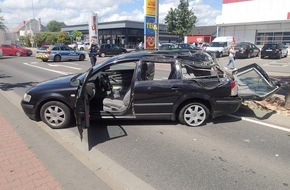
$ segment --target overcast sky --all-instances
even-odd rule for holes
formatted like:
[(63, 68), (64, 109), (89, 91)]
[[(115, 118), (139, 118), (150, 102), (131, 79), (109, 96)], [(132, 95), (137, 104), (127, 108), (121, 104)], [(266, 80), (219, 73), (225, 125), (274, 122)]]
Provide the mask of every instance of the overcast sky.
[[(46, 25), (49, 21), (54, 20), (59, 22), (63, 22), (67, 25), (80, 24), (88, 23), (91, 13), (94, 12), (98, 14), (98, 22), (102, 22), (124, 20), (144, 21), (144, 0), (0, 0), (0, 7), (1, 11), (0, 16), (3, 16), (5, 20), (4, 24), (11, 30), (12, 30), (25, 20), (28, 20), (33, 18), (38, 19), (40, 18), (43, 25)], [(216, 17), (221, 14), (222, 4), (222, 0), (189, 0), (190, 8), (192, 8), (194, 13), (198, 19), (196, 26), (214, 25), (216, 21)], [(172, 8), (176, 8), (180, 2), (179, 0), (159, 0), (159, 19), (160, 23), (164, 23), (164, 19), (171, 7)]]

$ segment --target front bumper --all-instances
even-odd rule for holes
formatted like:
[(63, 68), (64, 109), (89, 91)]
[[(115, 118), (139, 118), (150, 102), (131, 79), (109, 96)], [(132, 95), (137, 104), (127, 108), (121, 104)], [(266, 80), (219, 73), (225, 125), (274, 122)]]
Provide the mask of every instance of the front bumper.
[(38, 115), (36, 115), (36, 113), (35, 106), (30, 104), (27, 104), (27, 102), (24, 102), (22, 99), (21, 104), (22, 108), (25, 114), (32, 120), (36, 121), (40, 121), (40, 119)]

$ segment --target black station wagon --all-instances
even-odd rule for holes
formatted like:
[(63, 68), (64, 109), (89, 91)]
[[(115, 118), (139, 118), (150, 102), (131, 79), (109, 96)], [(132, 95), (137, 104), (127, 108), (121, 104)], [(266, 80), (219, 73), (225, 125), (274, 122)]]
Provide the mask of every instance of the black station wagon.
[(145, 52), (133, 52), (112, 57), (100, 63), (83, 73), (63, 76), (58, 78), (37, 84), (26, 92), (21, 103), (23, 109), (27, 116), (33, 120), (42, 121), (52, 128), (63, 128), (75, 121), (80, 130), (89, 127), (90, 119), (114, 119), (118, 118), (133, 119), (140, 119), (177, 120), (186, 125), (193, 126), (199, 126), (206, 123), (207, 119), (236, 112), (244, 99), (262, 99), (278, 90), (279, 85), (271, 81), (268, 76), (259, 66), (255, 64), (242, 68), (232, 75), (223, 71), (210, 55), (205, 52), (199, 51), (193, 54), (178, 54), (166, 52)]

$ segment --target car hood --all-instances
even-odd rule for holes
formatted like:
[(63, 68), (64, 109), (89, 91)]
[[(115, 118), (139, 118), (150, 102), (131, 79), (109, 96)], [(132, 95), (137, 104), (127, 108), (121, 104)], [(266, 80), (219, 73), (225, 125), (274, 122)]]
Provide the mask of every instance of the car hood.
[(56, 78), (39, 83), (28, 90), (28, 93), (32, 93), (34, 91), (38, 91), (36, 92), (43, 91), (49, 91), (51, 89), (71, 88), (75, 88), (76, 89), (78, 87), (72, 87), (70, 84), (71, 79), (79, 74), (70, 74), (72, 75), (67, 75)]

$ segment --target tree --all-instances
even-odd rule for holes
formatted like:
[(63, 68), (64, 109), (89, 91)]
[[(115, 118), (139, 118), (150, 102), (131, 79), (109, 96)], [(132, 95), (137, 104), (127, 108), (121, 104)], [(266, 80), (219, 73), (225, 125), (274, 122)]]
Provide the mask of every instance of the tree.
[(52, 20), (51, 22), (50, 20), (46, 26), (46, 30), (49, 32), (59, 32), (61, 31), (61, 27), (63, 27), (67, 25), (63, 22), (57, 22), (56, 20)]
[[(5, 30), (8, 28), (4, 25), (4, 21), (5, 21), (3, 17), (4, 16), (0, 16), (0, 30)], [(0, 14), (2, 12), (0, 8)]]
[(77, 37), (81, 37), (82, 40), (84, 36), (82, 32), (74, 30), (73, 32), (72, 30), (72, 40), (76, 40)]
[(173, 9), (171, 8), (165, 18), (165, 23), (167, 26), (167, 31), (170, 33), (178, 35), (180, 41), (183, 41), (185, 35), (191, 34), (190, 33), (193, 26), (194, 28), (197, 18), (194, 14), (192, 10), (193, 9), (189, 10), (189, 4), (188, 0), (180, 0), (180, 5), (179, 3), (178, 8)]
[(56, 44), (57, 42), (57, 36), (58, 38), (57, 33), (47, 33), (46, 39), (46, 43), (52, 45)]
[(66, 45), (70, 43), (70, 38), (68, 33), (66, 32), (59, 32), (57, 38), (57, 42), (60, 43), (66, 44)]

